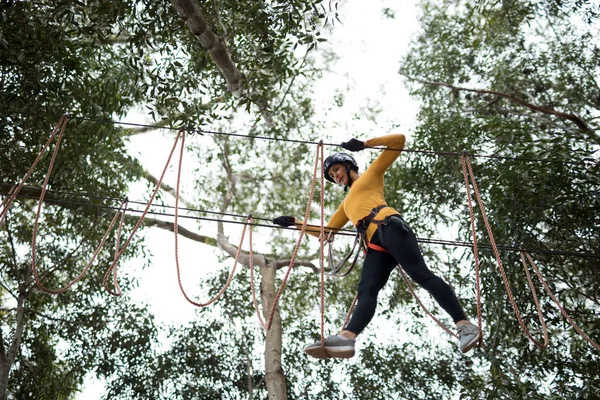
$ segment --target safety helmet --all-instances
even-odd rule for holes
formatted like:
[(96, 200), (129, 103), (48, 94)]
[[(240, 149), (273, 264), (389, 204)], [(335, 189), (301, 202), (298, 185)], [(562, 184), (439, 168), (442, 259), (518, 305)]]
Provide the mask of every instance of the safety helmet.
[(359, 168), (357, 163), (354, 158), (350, 155), (346, 153), (336, 153), (329, 156), (325, 159), (323, 167), (324, 178), (333, 183), (336, 183), (329, 175), (329, 169), (335, 164), (341, 163), (347, 165), (346, 163), (348, 162), (352, 165), (349, 167), (357, 172)]

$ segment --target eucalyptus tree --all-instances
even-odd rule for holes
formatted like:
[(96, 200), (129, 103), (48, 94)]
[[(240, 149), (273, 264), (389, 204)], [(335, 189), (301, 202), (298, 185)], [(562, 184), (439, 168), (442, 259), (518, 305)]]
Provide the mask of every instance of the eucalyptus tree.
[[(10, 1), (0, 5), (2, 21), (0, 35), (1, 125), (1, 181), (4, 195), (22, 178), (62, 113), (70, 113), (74, 118), (67, 127), (48, 187), (48, 197), (36, 246), (44, 285), (55, 289), (80, 271), (102, 235), (113, 213), (106, 210), (106, 198), (125, 198), (129, 182), (146, 175), (137, 161), (126, 154), (125, 145), (132, 130), (118, 128), (106, 120), (123, 117), (132, 107), (144, 105), (159, 125), (207, 128), (236, 114), (244, 114), (252, 124), (252, 132), (281, 136), (306, 123), (310, 113), (307, 81), (295, 78), (314, 74), (308, 52), (321, 41), (319, 27), (323, 12), (317, 1), (296, 1), (283, 4), (242, 3), (234, 1), (205, 2), (191, 13), (205, 21), (229, 55), (240, 75), (242, 96), (225, 81), (223, 71), (214, 57), (202, 48), (181, 19), (189, 2), (116, 1), (91, 3), (66, 1), (33, 3)], [(127, 377), (143, 373), (132, 366), (152, 364), (157, 330), (148, 311), (131, 305), (126, 295), (115, 300), (99, 291), (104, 271), (97, 267), (70, 291), (57, 297), (40, 293), (33, 283), (29, 242), (33, 232), (33, 201), (19, 198), (9, 213), (2, 230), (2, 339), (0, 355), (0, 396), (69, 397), (81, 386), (85, 374), (90, 370), (116, 384), (126, 382), (119, 393), (140, 396), (152, 390)], [(28, 181), (30, 193), (38, 192), (48, 164), (46, 157)], [(123, 259), (144, 255), (142, 244), (134, 241), (124, 254)], [(98, 265), (108, 265), (115, 251), (106, 248), (99, 253)], [(135, 277), (127, 276), (122, 284), (125, 292), (135, 284)], [(125, 233), (131, 232), (132, 223), (128, 222)], [(215, 188), (225, 194), (227, 186)]]
[[(430, 155), (416, 152), (407, 155), (405, 166), (398, 167), (394, 184), (387, 189), (406, 192), (404, 208), (424, 232), (434, 232), (436, 227), (446, 226), (457, 233), (456, 239), (470, 241), (469, 215), (459, 155), (464, 149), (468, 154), (491, 155), (490, 158), (472, 156), (474, 171), (496, 242), (510, 247), (532, 249), (531, 253), (558, 299), (582, 328), (598, 343), (598, 294), (600, 184), (598, 163), (600, 102), (598, 98), (600, 53), (596, 34), (600, 15), (594, 2), (516, 1), (504, 2), (454, 1), (423, 1), (421, 11), (421, 31), (401, 63), (400, 72), (406, 78), (414, 98), (421, 103), (412, 149), (453, 153), (457, 156)], [(488, 369), (466, 368), (466, 381), (449, 386), (469, 397), (528, 398), (598, 397), (600, 353), (568, 325), (538, 282), (536, 288), (550, 333), (551, 343), (544, 351), (533, 347), (520, 329), (509, 301), (492, 252), (486, 249), (479, 251), (482, 262), (484, 346), (478, 363)], [(541, 340), (542, 334), (534, 304), (517, 251), (502, 251), (501, 255), (516, 302), (533, 334)], [(431, 254), (441, 264), (449, 266), (448, 276), (458, 290), (473, 298), (473, 282), (472, 251)], [(479, 239), (487, 242), (482, 218), (479, 213), (477, 224)]]

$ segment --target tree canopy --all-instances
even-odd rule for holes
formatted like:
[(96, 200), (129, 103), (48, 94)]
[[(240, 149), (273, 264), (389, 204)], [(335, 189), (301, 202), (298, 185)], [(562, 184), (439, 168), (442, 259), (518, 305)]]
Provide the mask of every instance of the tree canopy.
[[(194, 229), (206, 234), (197, 246), (215, 247), (223, 268), (193, 290), (211, 294), (226, 281), (237, 229), (223, 223), (224, 214), (265, 216), (304, 213), (314, 158), (314, 141), (324, 138), (311, 98), (314, 87), (335, 55), (323, 46), (339, 3), (298, 0), (285, 2), (187, 1), (158, 2), (133, 0), (92, 3), (71, 1), (5, 2), (0, 6), (0, 151), (0, 193), (6, 195), (26, 172), (63, 112), (71, 115), (49, 185), (37, 245), (43, 283), (51, 289), (62, 286), (82, 270), (114, 214), (115, 200), (127, 197), (131, 183), (155, 179), (127, 149), (130, 138), (147, 130), (111, 124), (137, 108), (172, 138), (180, 126), (195, 134), (186, 147), (186, 174), (182, 197), (189, 209), (219, 211), (218, 221), (197, 221)], [(535, 348), (520, 331), (490, 249), (480, 249), (482, 263), (484, 347), (464, 357), (419, 308), (401, 278), (395, 276), (381, 296), (377, 318), (361, 338), (356, 360), (306, 360), (301, 346), (319, 338), (320, 322), (317, 241), (312, 238), (301, 243), (300, 260), (276, 310), (276, 330), (262, 332), (250, 300), (248, 268), (243, 268), (215, 308), (199, 310), (189, 325), (160, 327), (149, 310), (128, 297), (138, 278), (126, 270), (118, 276), (125, 295), (116, 299), (101, 291), (102, 278), (115, 253), (107, 244), (86, 278), (60, 297), (40, 293), (32, 279), (30, 248), (36, 202), (49, 160), (45, 156), (10, 211), (1, 231), (0, 260), (0, 397), (72, 398), (90, 373), (106, 382), (105, 398), (230, 398), (275, 396), (279, 398), (562, 398), (599, 396), (599, 352), (575, 333), (536, 282), (552, 340), (546, 349)], [(497, 244), (529, 249), (556, 296), (582, 329), (598, 342), (599, 200), (598, 130), (600, 53), (596, 36), (599, 12), (593, 3), (578, 1), (475, 1), (423, 0), (419, 17), (421, 28), (398, 67), (420, 109), (408, 149), (386, 175), (386, 196), (423, 238), (454, 231), (456, 240), (471, 242), (465, 191), (458, 154), (469, 152)], [(261, 308), (268, 312), (298, 237), (288, 231), (256, 226), (257, 286)], [(472, 317), (476, 316), (472, 250), (422, 244), (429, 265), (452, 285)], [(536, 338), (542, 334), (517, 251), (500, 252), (518, 306)], [(359, 276), (356, 271), (344, 280), (329, 280), (325, 287), (326, 331), (339, 328), (354, 296)], [(136, 238), (122, 259), (147, 261), (149, 249)], [(345, 193), (331, 191), (324, 207), (331, 214)], [(173, 228), (172, 220), (149, 217), (146, 226)], [(485, 244), (483, 220), (477, 213), (478, 239)], [(169, 205), (169, 189), (163, 184), (159, 200)], [(124, 235), (131, 232), (135, 219), (127, 218)], [(318, 188), (313, 197), (313, 217), (320, 197)], [(394, 19), (394, 9), (385, 8), (381, 15)], [(335, 253), (339, 257), (347, 247), (342, 241)], [(384, 338), (381, 331), (394, 331), (394, 337)], [(344, 92), (331, 99), (337, 105)]]

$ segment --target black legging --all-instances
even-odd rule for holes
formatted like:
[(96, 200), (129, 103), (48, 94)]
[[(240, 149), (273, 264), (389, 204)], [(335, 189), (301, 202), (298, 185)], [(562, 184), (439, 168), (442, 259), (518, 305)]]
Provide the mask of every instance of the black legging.
[[(467, 319), (465, 314), (456, 296), (448, 284), (430, 271), (426, 265), (418, 245), (415, 234), (404, 220), (398, 214), (386, 218), (384, 223), (372, 237), (371, 242), (387, 249), (390, 253), (379, 251), (369, 248), (363, 264), (360, 281), (358, 288), (358, 300), (350, 321), (345, 329), (359, 335), (374, 316), (377, 303), (378, 292), (383, 288), (395, 267), (399, 264), (413, 280), (428, 291), (442, 308), (450, 315), (454, 322)], [(380, 232), (383, 237), (383, 244), (380, 239)]]

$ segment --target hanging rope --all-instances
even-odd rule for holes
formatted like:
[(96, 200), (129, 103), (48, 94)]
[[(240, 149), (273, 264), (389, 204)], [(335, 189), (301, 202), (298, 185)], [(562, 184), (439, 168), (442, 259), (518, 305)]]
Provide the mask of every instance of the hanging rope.
[(542, 276), (529, 253), (521, 250), (520, 254), (522, 262), (527, 272), (526, 258), (529, 263), (548, 294), (557, 306), (562, 314), (580, 336), (593, 346), (596, 350), (600, 351), (600, 345), (596, 342), (591, 339), (588, 335), (583, 332), (569, 315), (554, 294), (550, 289), (547, 283)]
[(56, 146), (57, 148), (63, 135), (68, 119), (66, 115), (62, 115), (60, 119), (49, 138), (40, 151), (38, 155), (29, 169), (19, 184), (11, 189), (8, 194), (8, 197), (5, 198), (0, 205), (1, 206), (0, 217), (0, 225), (2, 225), (7, 213), (18, 194), (35, 169), (48, 147), (53, 141), (58, 132), (58, 137)]
[(178, 133), (178, 138), (181, 137), (180, 151), (177, 176), (175, 202), (174, 236), (175, 238), (175, 259), (178, 283), (181, 291), (186, 300), (193, 305), (199, 307), (205, 307), (213, 303), (219, 299), (227, 289), (229, 286), (235, 273), (243, 242), (248, 221), (250, 224), (252, 220), (251, 215), (247, 217), (246, 223), (243, 228), (239, 246), (238, 245), (236, 256), (230, 273), (224, 285), (223, 286), (214, 297), (203, 303), (197, 302), (191, 299), (184, 290), (181, 279), (181, 275), (179, 259), (178, 233), (179, 199), (181, 175), (183, 156), (185, 145), (185, 130), (181, 129)]
[(467, 196), (470, 219), (471, 232), (473, 240), (473, 251), (475, 263), (475, 276), (476, 292), (477, 312), (477, 316), (479, 331), (479, 338), (478, 347), (483, 346), (482, 321), (481, 287), (480, 265), (479, 254), (476, 231), (475, 223), (474, 208), (472, 202), (472, 198), (470, 190), (468, 176), (466, 172), (466, 167), (464, 154), (461, 162), (464, 180)]
[[(320, 143), (317, 147), (314, 169), (306, 208), (303, 222), (300, 230), (300, 234), (293, 252), (288, 268), (280, 286), (277, 292), (270, 311), (268, 322), (265, 324), (259, 314), (259, 318), (264, 329), (268, 331), (272, 327), (273, 320), (278, 302), (286, 285), (295, 262), (300, 245), (308, 225), (307, 222), (310, 216), (310, 209), (316, 184), (318, 170), (320, 166), (319, 160), (322, 159), (323, 151), (323, 143)], [(253, 270), (251, 267), (251, 281), (252, 289), (254, 292), (253, 277)], [(258, 307), (255, 302), (255, 306), (258, 315)], [(254, 302), (256, 299), (255, 293), (253, 293)]]
[(184, 134), (184, 130), (180, 129), (177, 135), (162, 172), (159, 178), (156, 183), (155, 187), (142, 213), (131, 232), (129, 236), (122, 247), (116, 252), (115, 257), (113, 262), (109, 268), (110, 271), (116, 271), (116, 266), (119, 259), (125, 251), (137, 231), (143, 222), (156, 195), (164, 178), (167, 169), (170, 164), (171, 159), (176, 148), (179, 140)]
[[(519, 325), (533, 343), (540, 347), (545, 347), (547, 344), (547, 335), (539, 302), (536, 301), (536, 306), (544, 332), (545, 343), (543, 344), (533, 338), (522, 318), (511, 289), (495, 241), (478, 188), (473, 172), (469, 157), (464, 153), (461, 160), (463, 174), (466, 184), (470, 210), (472, 231), (474, 243), (476, 239), (474, 216), (470, 193), (468, 187), (468, 176), (470, 179), (476, 198), (493, 250), (509, 300), (514, 311)], [(477, 294), (478, 300), (478, 314), (479, 328), (481, 332), (481, 310), (479, 282), (480, 277), (477, 273), (478, 290)], [(478, 261), (476, 256), (476, 274), (478, 270)], [(533, 291), (533, 284), (529, 280), (530, 286)], [(533, 292), (534, 299), (537, 299), (534, 290)], [(474, 252), (476, 252), (476, 247), (474, 244)]]
[(408, 277), (405, 272), (400, 265), (397, 268), (412, 295), (413, 295), (417, 302), (425, 312), (428, 315), (445, 331), (450, 335), (458, 338), (457, 334), (451, 330), (436, 317), (431, 313), (418, 296), (415, 291)]
[(358, 291), (352, 302), (343, 324), (342, 326), (344, 330), (345, 329), (349, 322), (358, 300)]
[[(62, 116), (51, 136), (52, 139), (59, 130), (59, 132), (42, 187), (40, 197), (39, 197), (37, 210), (33, 226), (32, 240), (31, 245), (32, 270), (35, 282), (42, 292), (53, 294), (60, 294), (65, 292), (72, 286), (83, 278), (90, 268), (104, 244), (116, 221), (120, 214), (124, 216), (124, 210), (116, 212), (108, 228), (104, 234), (99, 244), (95, 250), (90, 260), (79, 275), (62, 288), (54, 290), (46, 288), (42, 283), (39, 277), (36, 256), (36, 241), (42, 207), (47, 187), (60, 146), (67, 122), (66, 116)], [(27, 179), (33, 169), (52, 140), (48, 140), (42, 151), (26, 175)], [(16, 189), (14, 194), (15, 196), (21, 188), (25, 180)], [(120, 210), (125, 203), (125, 200), (121, 205)], [(13, 196), (11, 196), (12, 200), (14, 200)]]
[(326, 239), (324, 225), (325, 227), (324, 216), (324, 203), (325, 205), (324, 196), (325, 189), (324, 170), (324, 148), (322, 140), (317, 148), (317, 164), (319, 164), (320, 176), (320, 234), (319, 238), (320, 244), (319, 256), (320, 266), (320, 308), (321, 316), (320, 320), (321, 330), (321, 348), (326, 355), (330, 356), (325, 348), (325, 332), (324, 334), (325, 326), (325, 269), (324, 252)]
[[(103, 282), (103, 286), (108, 293), (116, 297), (120, 297), (122, 294), (120, 287), (117, 280), (117, 263), (118, 259), (117, 256), (119, 252), (120, 248), (120, 241), (125, 218), (125, 210), (127, 209), (128, 201), (126, 198), (121, 204), (121, 209), (120, 214), (121, 216), (119, 225), (115, 239), (115, 252), (113, 262), (109, 267), (106, 272), (104, 276)], [(108, 279), (111, 273), (112, 271), (113, 277), (113, 285), (115, 290), (110, 289), (108, 285)]]

